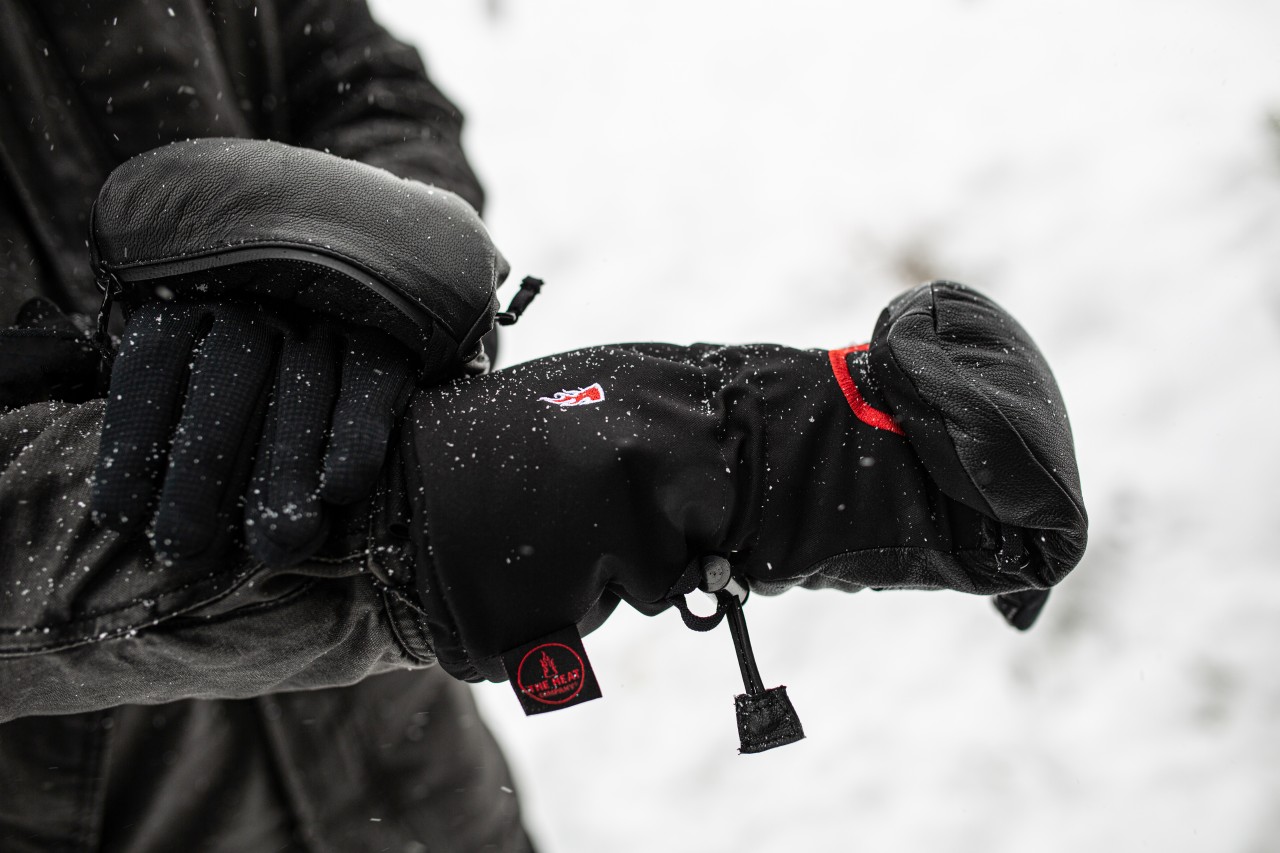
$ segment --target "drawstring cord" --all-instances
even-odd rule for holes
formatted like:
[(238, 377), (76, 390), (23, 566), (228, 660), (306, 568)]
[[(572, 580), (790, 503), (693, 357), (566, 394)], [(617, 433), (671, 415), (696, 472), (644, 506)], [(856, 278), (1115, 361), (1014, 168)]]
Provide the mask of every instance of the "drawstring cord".
[[(760, 752), (803, 739), (803, 728), (783, 686), (766, 689), (759, 671), (747, 628), (743, 606), (749, 594), (748, 587), (735, 577), (728, 559), (712, 554), (692, 563), (672, 589), (667, 599), (677, 608), (687, 628), (701, 632), (711, 631), (727, 618), (738, 664), (746, 692), (734, 697), (741, 753)], [(716, 598), (716, 612), (708, 616), (693, 614), (683, 596), (698, 588)]]

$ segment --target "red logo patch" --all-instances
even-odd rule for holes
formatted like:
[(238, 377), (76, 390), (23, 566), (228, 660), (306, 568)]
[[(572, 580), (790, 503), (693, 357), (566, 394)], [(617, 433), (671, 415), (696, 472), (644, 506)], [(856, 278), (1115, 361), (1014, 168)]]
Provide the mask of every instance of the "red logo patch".
[(520, 693), (529, 698), (544, 705), (562, 705), (572, 701), (582, 691), (585, 680), (585, 669), (582, 659), (575, 650), (564, 644), (552, 642), (537, 646), (527, 652), (521, 660), (517, 672), (517, 686)]
[(549, 397), (539, 397), (538, 400), (562, 407), (568, 407), (595, 404), (604, 401), (606, 395), (603, 388), (598, 382), (589, 386), (576, 389), (559, 391)]

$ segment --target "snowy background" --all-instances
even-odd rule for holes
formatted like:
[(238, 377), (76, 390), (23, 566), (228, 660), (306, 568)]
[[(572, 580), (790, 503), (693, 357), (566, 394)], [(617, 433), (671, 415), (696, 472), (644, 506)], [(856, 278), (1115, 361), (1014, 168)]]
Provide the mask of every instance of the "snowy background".
[(531, 0), (479, 3), (380, 0), (374, 9), (400, 36), (421, 46), (434, 77), (468, 113), (467, 145), (490, 191), (489, 224), (516, 273), (545, 276), (549, 288), (505, 341), (504, 363), (585, 345), (624, 340), (771, 342), (828, 348), (867, 338), (879, 309), (899, 290), (933, 276), (956, 278), (984, 289), (1024, 321), (1054, 364), (1073, 419), (1091, 523), (1091, 548), (1030, 635), (1007, 629), (987, 602), (955, 594), (792, 593), (747, 607), (765, 681), (787, 684), (810, 738), (764, 755), (737, 757), (731, 698), (741, 688), (727, 631), (693, 635), (672, 612), (651, 620), (621, 612), (587, 641), (606, 700), (526, 720), (506, 685), (479, 687), (480, 700), (515, 764), (531, 828), (548, 853), (615, 851), (1038, 851), (1280, 852), (1280, 402), (1280, 1), (908, 0), (896, 3)]

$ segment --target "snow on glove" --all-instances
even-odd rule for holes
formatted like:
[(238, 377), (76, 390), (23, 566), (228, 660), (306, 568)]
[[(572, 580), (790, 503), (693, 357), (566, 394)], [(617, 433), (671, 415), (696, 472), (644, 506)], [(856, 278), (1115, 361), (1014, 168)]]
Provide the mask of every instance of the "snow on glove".
[(165, 560), (186, 561), (215, 557), (234, 538), (241, 522), (241, 503), (252, 468), (252, 484), (243, 513), (247, 543), (258, 560), (283, 566), (311, 554), (323, 541), (327, 531), (325, 508), (353, 503), (371, 494), (386, 454), (389, 436), (412, 387), (413, 367), (406, 349), (371, 330), (296, 317), (289, 323), (257, 303), (221, 302), (145, 303), (132, 314), (113, 371), (92, 502), (99, 521), (119, 530), (135, 533), (154, 517), (154, 545)]
[[(454, 675), (466, 679), (522, 677), (524, 668), (510, 653), (542, 638), (592, 630), (620, 600), (653, 614), (693, 587), (699, 562), (710, 554), (724, 557), (753, 590), (774, 594), (790, 588), (944, 588), (986, 595), (1045, 589), (1060, 580), (1081, 558), (1086, 529), (1069, 427), (1052, 375), (1025, 332), (995, 303), (960, 285), (937, 283), (917, 288), (886, 309), (871, 345), (825, 352), (782, 347), (639, 344), (599, 347), (547, 358), (417, 393), (407, 422), (406, 475), (413, 511), (419, 589), (440, 661)], [(917, 372), (937, 369), (938, 376), (921, 381)], [(908, 400), (902, 375), (916, 382)], [(905, 405), (902, 424), (890, 400)]]
[(494, 326), (497, 288), (509, 271), (475, 212), (459, 196), (352, 161), (264, 140), (200, 139), (169, 145), (132, 158), (110, 174), (94, 206), (91, 244), (100, 286), (127, 309), (126, 340), (113, 371), (93, 500), (96, 517), (113, 528), (133, 533), (154, 516), (157, 552), (169, 560), (211, 558), (238, 523), (244, 488), (258, 447), (253, 489), (245, 508), (248, 544), (258, 558), (275, 565), (296, 562), (312, 553), (325, 538), (324, 506), (355, 502), (369, 495), (412, 376), (429, 383), (484, 365), (481, 337)]

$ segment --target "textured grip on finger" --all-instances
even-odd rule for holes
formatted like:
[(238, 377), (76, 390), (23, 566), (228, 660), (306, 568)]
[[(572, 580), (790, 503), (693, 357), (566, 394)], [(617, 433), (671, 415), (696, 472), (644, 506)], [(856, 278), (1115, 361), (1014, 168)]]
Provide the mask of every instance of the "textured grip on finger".
[(267, 385), (274, 361), (278, 327), (257, 311), (237, 307), (219, 315), (193, 356), (191, 379), (173, 445), (155, 520), (155, 548), (167, 560), (197, 559), (237, 524), (231, 515), (248, 475), (265, 404)]
[(412, 385), (411, 363), (399, 345), (374, 333), (359, 330), (350, 334), (342, 365), (341, 388), (333, 414), (330, 441), (326, 452), (320, 494), (325, 501), (337, 505), (348, 505), (367, 498), (373, 490), (385, 459), (395, 421), (407, 404)]
[(92, 490), (92, 511), (97, 522), (125, 533), (141, 529), (150, 518), (165, 470), (174, 426), (181, 408), (190, 360), (204, 317), (198, 306), (149, 303), (133, 314), (114, 365), (102, 430), (98, 462)]
[(322, 543), (326, 529), (323, 507), (319, 492), (321, 467), (331, 410), (338, 385), (336, 363), (338, 344), (330, 327), (321, 325), (310, 330), (306, 338), (290, 334), (283, 342), (264, 434), (258, 449), (256, 466), (245, 513), (246, 540), (255, 557), (270, 565), (289, 565), (309, 556)]

